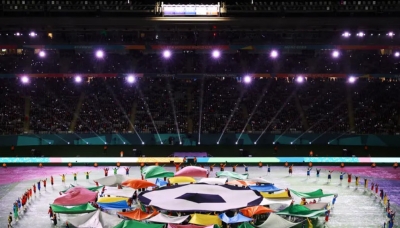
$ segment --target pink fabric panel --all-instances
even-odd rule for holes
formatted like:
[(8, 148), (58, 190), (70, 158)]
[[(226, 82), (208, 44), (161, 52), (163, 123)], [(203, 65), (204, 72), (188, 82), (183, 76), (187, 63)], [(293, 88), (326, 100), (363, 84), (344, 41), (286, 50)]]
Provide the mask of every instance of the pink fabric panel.
[(194, 166), (187, 166), (175, 173), (175, 176), (180, 176), (197, 177), (207, 177), (207, 170), (203, 168)]
[(86, 189), (87, 188), (79, 187), (76, 187), (69, 189), (65, 194), (55, 199), (55, 200), (53, 204), (65, 206), (74, 206), (88, 203), (96, 200), (97, 193)]

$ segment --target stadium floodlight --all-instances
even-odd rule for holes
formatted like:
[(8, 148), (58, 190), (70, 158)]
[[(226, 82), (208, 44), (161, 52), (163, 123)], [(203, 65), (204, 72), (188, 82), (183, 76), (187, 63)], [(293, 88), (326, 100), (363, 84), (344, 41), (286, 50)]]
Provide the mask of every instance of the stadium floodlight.
[(346, 31), (347, 32), (342, 33), (342, 37), (343, 37), (347, 38), (351, 36), (351, 33), (350, 33)]
[(220, 57), (221, 54), (219, 50), (214, 50), (212, 53), (212, 57), (216, 59)]
[(128, 75), (126, 79), (128, 83), (133, 84), (136, 80), (134, 76), (132, 75)]
[(396, 57), (400, 57), (400, 52), (395, 52), (394, 55)]
[(95, 54), (97, 58), (101, 59), (104, 58), (104, 51), (100, 50), (97, 50)]
[(296, 78), (296, 82), (299, 83), (303, 83), (305, 79), (304, 78), (303, 76), (297, 76)]
[(357, 35), (357, 37), (364, 37), (365, 35), (365, 33), (363, 32), (358, 32)]
[(395, 35), (393, 32), (389, 32), (388, 31), (387, 36), (392, 37)]
[(350, 83), (354, 83), (356, 80), (357, 79), (353, 76), (350, 76), (348, 79), (349, 84)]
[(171, 51), (167, 50), (166, 49), (163, 53), (163, 57), (167, 59), (171, 57), (172, 54)]
[(46, 52), (42, 50), (39, 52), (39, 57), (44, 58), (46, 56)]
[(21, 77), (21, 81), (24, 85), (25, 84), (29, 83), (29, 77), (27, 76), (23, 76)]
[(272, 50), (270, 53), (270, 57), (273, 58), (277, 58), (278, 56), (278, 51), (276, 50)]
[(244, 80), (244, 83), (248, 84), (249, 83), (253, 80), (252, 79), (250, 76), (245, 76), (243, 82)]
[(335, 49), (332, 53), (332, 57), (334, 58), (338, 58), (340, 54), (340, 52), (336, 50)]
[(82, 81), (82, 77), (80, 76), (75, 76), (74, 81), (77, 83), (81, 83)]
[(34, 32), (30, 32), (29, 35), (31, 37), (36, 37), (38, 35)]

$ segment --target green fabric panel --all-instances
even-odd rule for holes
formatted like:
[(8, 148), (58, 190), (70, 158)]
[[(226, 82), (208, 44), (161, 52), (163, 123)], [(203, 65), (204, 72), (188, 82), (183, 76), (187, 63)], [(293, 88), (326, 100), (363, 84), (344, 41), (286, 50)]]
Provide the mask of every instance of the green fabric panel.
[(163, 228), (164, 224), (158, 224), (144, 223), (133, 220), (125, 220), (121, 222), (121, 223), (114, 227), (115, 228)]
[(98, 210), (92, 206), (92, 205), (88, 203), (89, 204), (85, 204), (72, 207), (66, 207), (52, 204), (51, 207), (54, 213), (67, 214), (79, 214), (92, 212)]
[(241, 224), (237, 227), (240, 228), (252, 228), (255, 226), (252, 226), (249, 222), (245, 222)]
[(321, 198), (336, 195), (334, 194), (324, 194), (322, 189), (319, 189), (315, 191), (311, 192), (299, 192), (292, 189), (289, 189), (291, 193), (292, 193), (300, 197), (308, 199)]
[(308, 208), (302, 205), (290, 205), (290, 206), (281, 211), (280, 211), (275, 214), (282, 215), (286, 215), (302, 217), (316, 217), (321, 215), (325, 213), (326, 210), (311, 210)]
[(163, 167), (157, 166), (148, 166), (143, 169), (142, 174), (143, 174), (145, 179), (154, 178), (172, 177), (174, 177), (174, 174), (175, 173), (166, 171)]

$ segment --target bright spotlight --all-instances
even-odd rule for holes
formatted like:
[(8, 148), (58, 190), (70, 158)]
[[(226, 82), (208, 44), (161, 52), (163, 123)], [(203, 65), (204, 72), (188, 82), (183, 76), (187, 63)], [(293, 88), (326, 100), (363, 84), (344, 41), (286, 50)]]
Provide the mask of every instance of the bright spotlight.
[(107, 142), (104, 142), (104, 144), (107, 144)]
[(217, 145), (219, 145), (219, 141), (218, 140)]
[(356, 80), (356, 78), (352, 76), (351, 75), (348, 79), (349, 84), (350, 83), (354, 83)]
[(332, 52), (332, 57), (334, 58), (338, 58), (340, 54), (339, 51), (336, 50)]
[(387, 36), (392, 37), (395, 35), (393, 32), (389, 32), (387, 35)]
[(67, 144), (70, 144), (70, 142), (67, 142)]
[(34, 32), (30, 32), (29, 35), (31, 37), (36, 37), (38, 35)]
[(202, 143), (198, 142), (198, 146), (199, 145)]
[(309, 142), (309, 144), (312, 144), (312, 142)]
[(330, 144), (330, 142), (329, 142), (326, 144)]
[(244, 78), (244, 82), (247, 84), (251, 82), (252, 80), (253, 79), (249, 76), (245, 76)]
[(290, 144), (293, 144), (293, 142), (290, 142)]
[(273, 49), (270, 53), (270, 57), (273, 58), (277, 58), (278, 56), (278, 51), (274, 50)]
[(163, 145), (163, 142), (161, 140), (160, 144)]
[(76, 76), (74, 79), (76, 83), (81, 83), (82, 81), (82, 77), (80, 76)]
[(364, 37), (365, 35), (366, 34), (362, 32), (358, 32), (360, 33), (357, 33), (357, 37)]
[(89, 144), (87, 141), (86, 144)]
[(344, 32), (343, 34), (342, 32), (342, 37), (343, 37), (347, 38), (351, 36), (352, 35), (348, 32)]
[(215, 49), (212, 53), (212, 57), (216, 59), (220, 57), (221, 54), (220, 51), (216, 50)]
[(236, 146), (238, 143), (239, 142), (235, 142)]
[(132, 84), (133, 83), (134, 83), (136, 79), (135, 78), (133, 75), (129, 75), (129, 77), (128, 75), (126, 79), (127, 81), (127, 82)]
[(400, 52), (395, 52), (394, 55), (396, 57), (400, 57)]
[(39, 57), (44, 58), (46, 55), (45, 50), (44, 52), (43, 50), (39, 52)]
[(271, 144), (275, 144), (275, 142), (274, 142)]
[(142, 141), (142, 145), (144, 145), (146, 143)]
[(126, 144), (124, 141), (123, 144)]
[(179, 142), (180, 145), (182, 145), (182, 142)]
[(256, 143), (258, 142), (254, 142), (254, 145), (258, 144)]
[(22, 76), (21, 81), (24, 85), (25, 84), (29, 83), (29, 78), (26, 76)]
[(304, 77), (303, 76), (299, 76), (296, 78), (296, 82), (299, 83), (303, 83), (304, 81)]
[(102, 58), (104, 57), (104, 51), (100, 50), (97, 50), (95, 54), (97, 58), (101, 59)]
[(167, 59), (171, 57), (172, 53), (171, 55), (171, 51), (167, 50), (166, 49), (163, 53), (163, 57)]

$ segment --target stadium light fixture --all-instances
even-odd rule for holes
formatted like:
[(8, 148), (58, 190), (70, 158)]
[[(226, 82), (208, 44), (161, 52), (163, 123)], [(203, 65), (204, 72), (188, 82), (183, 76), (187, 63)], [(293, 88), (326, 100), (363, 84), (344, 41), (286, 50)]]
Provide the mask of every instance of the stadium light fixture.
[(31, 37), (36, 37), (38, 35), (34, 32), (30, 32), (29, 35)]
[(395, 52), (394, 55), (396, 57), (400, 57), (400, 52)]
[(340, 56), (340, 52), (336, 50), (335, 49), (332, 53), (332, 57), (334, 58), (338, 58)]
[(278, 56), (278, 51), (276, 50), (272, 50), (270, 53), (270, 57), (273, 58), (277, 58)]
[(244, 82), (244, 83), (248, 84), (251, 83), (252, 79), (251, 77), (247, 75), (248, 76), (245, 76), (243, 80)]
[(81, 83), (82, 81), (82, 77), (80, 76), (75, 76), (74, 81), (77, 83)]
[(296, 82), (299, 83), (303, 83), (305, 79), (304, 78), (303, 76), (297, 76), (296, 78)]
[(136, 78), (132, 75), (128, 75), (126, 79), (128, 83), (133, 84), (136, 80)]
[(98, 59), (100, 59), (104, 58), (104, 54), (105, 55), (103, 50), (97, 50), (95, 54)]
[(46, 52), (42, 50), (38, 53), (39, 57), (43, 58), (46, 57)]
[(163, 52), (163, 56), (165, 59), (169, 59), (170, 58), (172, 54), (170, 50), (166, 50)]
[(350, 33), (346, 31), (347, 32), (342, 33), (342, 37), (343, 37), (347, 38), (351, 36), (351, 33)]
[(393, 37), (395, 34), (392, 32), (388, 32), (387, 35), (389, 37)]
[(357, 37), (364, 37), (365, 35), (365, 33), (363, 32), (358, 32), (357, 35)]
[(221, 54), (219, 50), (213, 50), (212, 55), (212, 57), (216, 59), (220, 57)]
[(23, 76), (21, 77), (21, 81), (24, 85), (25, 84), (29, 83), (29, 77), (27, 76)]
[(354, 83), (356, 80), (357, 79), (353, 76), (350, 76), (348, 79), (349, 84), (350, 83)]

